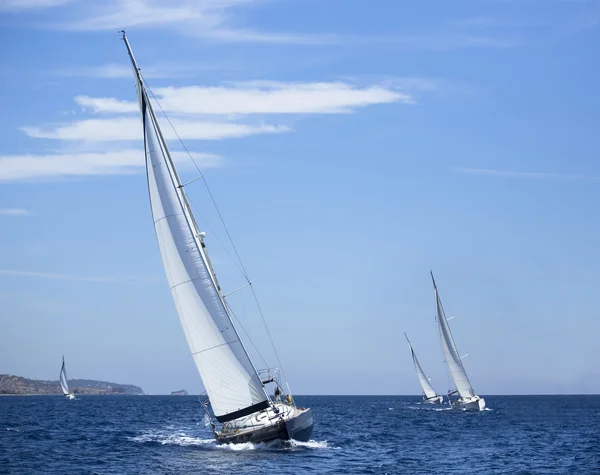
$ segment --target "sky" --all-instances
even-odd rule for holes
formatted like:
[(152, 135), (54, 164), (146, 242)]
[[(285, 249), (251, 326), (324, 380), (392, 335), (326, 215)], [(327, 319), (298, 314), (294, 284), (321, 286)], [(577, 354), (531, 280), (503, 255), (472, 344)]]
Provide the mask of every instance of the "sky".
[[(456, 342), (477, 394), (600, 393), (597, 269), (600, 259), (600, 225), (596, 217), (600, 194), (600, 67), (596, 59), (600, 43), (600, 2), (593, 0), (480, 0), (400, 2), (393, 0), (102, 0), (0, 0), (0, 101), (4, 113), (0, 114), (0, 372), (41, 379), (57, 379), (64, 353), (70, 377), (136, 384), (152, 395), (185, 389), (195, 394), (203, 390), (170, 296), (151, 220), (144, 169), (142, 132), (130, 62), (118, 31), (125, 28), (144, 77), (174, 128), (155, 107), (184, 182), (199, 177), (177, 134), (205, 176), (256, 291), (291, 389), (296, 394), (418, 394), (420, 390), (403, 332), (407, 333), (437, 392), (452, 387), (442, 358), (429, 270), (433, 270)], [(230, 257), (233, 252), (201, 179), (186, 186), (222, 287), (227, 293), (246, 283)], [(228, 297), (246, 334), (269, 365), (278, 365), (248, 287)], [(256, 366), (265, 367), (251, 343), (247, 343)]]

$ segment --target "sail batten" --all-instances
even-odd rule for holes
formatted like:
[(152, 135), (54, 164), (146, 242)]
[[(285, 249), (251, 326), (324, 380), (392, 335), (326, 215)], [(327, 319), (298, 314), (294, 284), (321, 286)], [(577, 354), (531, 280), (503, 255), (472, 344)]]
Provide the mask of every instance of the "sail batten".
[(445, 361), (450, 373), (450, 375), (461, 398), (471, 398), (475, 396), (473, 388), (464, 368), (462, 361), (451, 332), (442, 304), (437, 287), (434, 279), (433, 281), (436, 304), (436, 320), (438, 324), (444, 357)]
[(155, 230), (164, 268), (171, 293), (189, 348), (208, 395), (216, 418), (222, 422), (265, 409), (269, 404), (269, 398), (233, 324), (209, 264), (204, 246), (200, 239), (199, 231), (182, 188), (159, 125), (151, 105), (128, 42), (124, 37), (133, 66), (143, 126), (148, 188)]

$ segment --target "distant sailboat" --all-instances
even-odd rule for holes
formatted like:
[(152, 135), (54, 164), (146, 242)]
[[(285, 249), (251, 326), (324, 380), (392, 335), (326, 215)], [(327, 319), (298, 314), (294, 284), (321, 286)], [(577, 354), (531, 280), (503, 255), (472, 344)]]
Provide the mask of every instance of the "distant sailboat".
[[(432, 273), (431, 273), (436, 303), (436, 320), (438, 324), (444, 357), (452, 379), (455, 385), (456, 389), (448, 393), (448, 398), (452, 407), (458, 409), (470, 411), (480, 411), (486, 409), (485, 400), (481, 397), (475, 394), (473, 388), (464, 368), (451, 332), (441, 301), (437, 287)], [(452, 400), (450, 397), (458, 393), (459, 398)]]
[(75, 397), (73, 393), (69, 390), (67, 379), (66, 364), (65, 366), (64, 356), (63, 356), (61, 369), (60, 373), (60, 377), (59, 379), (61, 388), (64, 395), (67, 399), (75, 399)]
[(426, 376), (423, 370), (411, 344), (405, 332), (404, 334), (406, 339), (408, 343), (413, 361), (423, 393), (423, 402), (430, 404), (443, 404), (443, 396), (439, 395), (434, 391), (430, 382), (430, 378)]
[[(126, 35), (122, 33), (133, 67), (143, 126), (148, 189), (156, 234), (170, 290), (191, 352), (207, 393), (216, 422), (210, 422), (215, 438), (220, 443), (264, 442), (276, 439), (308, 441), (312, 433), (313, 419), (311, 409), (297, 407), (291, 395), (285, 393), (274, 371), (257, 372), (234, 326), (228, 306), (208, 256), (203, 233), (198, 228), (173, 162)], [(265, 385), (275, 383), (274, 398), (269, 396)], [(208, 414), (208, 403), (205, 407)]]

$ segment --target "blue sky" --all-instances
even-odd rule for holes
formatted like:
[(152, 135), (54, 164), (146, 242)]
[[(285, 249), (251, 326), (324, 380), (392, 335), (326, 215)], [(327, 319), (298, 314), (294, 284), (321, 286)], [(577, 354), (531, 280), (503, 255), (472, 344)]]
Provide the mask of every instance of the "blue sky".
[[(597, 207), (600, 198), (598, 62), (600, 3), (592, 0), (353, 1), (313, 0), (108, 0), (0, 0), (0, 34), (4, 45), (0, 78), (0, 310), (0, 372), (56, 380), (64, 352), (71, 376), (140, 384), (149, 393), (202, 389), (168, 291), (153, 230), (143, 168), (142, 138), (132, 73), (117, 31), (125, 27), (143, 74), (208, 180), (258, 294), (293, 391), (300, 394), (415, 394), (420, 391), (403, 334), (405, 330), (438, 392), (450, 388), (434, 319), (433, 293), (428, 272), (433, 269), (459, 347), (477, 392), (484, 394), (599, 392), (597, 282), (600, 242)], [(188, 187), (220, 279), (227, 292), (245, 283), (216, 237), (225, 237), (200, 181)], [(247, 288), (230, 297), (245, 329), (270, 362), (275, 361)], [(184, 180), (198, 176), (176, 140), (169, 140)], [(162, 120), (167, 139), (175, 139), (172, 129)]]

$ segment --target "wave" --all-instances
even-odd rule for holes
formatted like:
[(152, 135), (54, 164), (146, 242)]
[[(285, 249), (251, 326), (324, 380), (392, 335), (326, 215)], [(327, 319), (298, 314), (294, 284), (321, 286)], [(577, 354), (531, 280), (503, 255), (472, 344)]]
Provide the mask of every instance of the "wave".
[(336, 449), (339, 447), (331, 447), (327, 441), (319, 441), (311, 440), (307, 442), (302, 442), (294, 440), (283, 441), (279, 440), (263, 443), (254, 443), (250, 442), (234, 444), (233, 443), (223, 444), (218, 444), (213, 438), (207, 439), (188, 435), (184, 432), (169, 433), (164, 431), (154, 431), (147, 431), (139, 435), (132, 437), (127, 437), (128, 440), (138, 443), (155, 443), (163, 445), (176, 445), (184, 447), (195, 446), (199, 446), (209, 449), (239, 451), (285, 449), (283, 450), (304, 449)]

